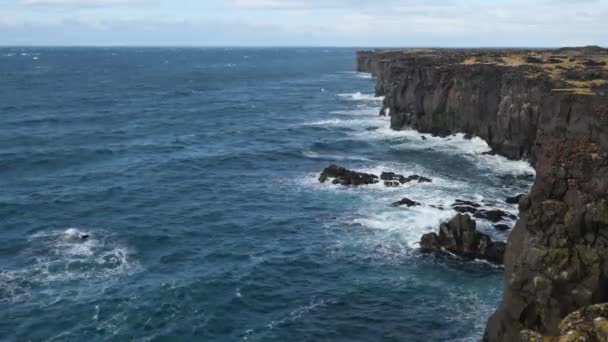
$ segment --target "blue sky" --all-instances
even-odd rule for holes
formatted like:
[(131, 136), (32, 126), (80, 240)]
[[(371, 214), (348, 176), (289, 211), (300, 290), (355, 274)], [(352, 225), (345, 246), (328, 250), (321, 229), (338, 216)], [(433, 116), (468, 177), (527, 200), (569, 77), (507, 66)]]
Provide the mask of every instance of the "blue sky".
[(351, 0), (53, 0), (0, 0), (0, 45), (154, 45), (189, 46), (423, 46), (527, 46), (608, 45), (608, 0), (545, 0), (537, 1), (515, 0), (430, 0), (424, 1), (396, 0), (355, 1)]

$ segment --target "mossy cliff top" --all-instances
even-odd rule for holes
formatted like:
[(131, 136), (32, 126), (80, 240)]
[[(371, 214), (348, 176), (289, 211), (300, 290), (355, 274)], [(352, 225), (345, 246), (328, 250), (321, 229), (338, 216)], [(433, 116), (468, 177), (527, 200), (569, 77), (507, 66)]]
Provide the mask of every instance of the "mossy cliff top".
[[(553, 91), (583, 95), (598, 95), (605, 96), (608, 92), (608, 49), (592, 46), (579, 48), (566, 48), (550, 50), (530, 49), (411, 49), (378, 51), (373, 53), (380, 56), (380, 60), (393, 61), (412, 59), (431, 60), (439, 62), (444, 65), (460, 64), (465, 65), (493, 65), (501, 67), (520, 69), (529, 78), (545, 78), (553, 84)], [(360, 52), (364, 55), (370, 52)]]

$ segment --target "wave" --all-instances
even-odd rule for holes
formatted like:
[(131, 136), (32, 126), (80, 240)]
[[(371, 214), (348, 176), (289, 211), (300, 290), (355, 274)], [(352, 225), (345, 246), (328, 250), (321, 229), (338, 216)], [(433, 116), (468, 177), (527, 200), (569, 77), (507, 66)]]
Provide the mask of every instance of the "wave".
[(325, 126), (338, 127), (357, 128), (361, 128), (367, 130), (371, 128), (376, 129), (383, 127), (383, 123), (373, 118), (353, 119), (341, 119), (336, 118), (332, 119), (326, 119), (302, 123), (303, 126)]
[(484, 154), (492, 150), (485, 140), (478, 137), (474, 137), (470, 139), (466, 139), (464, 133), (459, 133), (446, 137), (438, 137), (427, 134), (423, 134), (412, 129), (394, 130), (390, 128), (390, 117), (377, 116), (369, 121), (369, 125), (374, 125), (380, 128), (376, 130), (359, 131), (354, 133), (357, 138), (368, 140), (391, 140), (396, 143), (393, 148), (409, 151), (414, 150), (431, 150), (435, 151), (461, 155), (485, 169), (498, 173), (510, 174), (523, 176), (528, 175), (534, 176), (537, 173), (529, 162), (522, 160), (511, 160), (502, 156)]
[(357, 78), (368, 79), (372, 79), (373, 77), (371, 73), (369, 73), (357, 72), (356, 75)]
[(55, 297), (61, 297), (65, 291), (70, 291), (64, 285), (78, 283), (80, 290), (85, 283), (105, 282), (139, 271), (141, 267), (138, 261), (134, 259), (130, 249), (113, 240), (102, 231), (85, 231), (75, 228), (70, 228), (63, 231), (42, 232), (32, 235), (28, 241), (28, 246), (22, 255), (32, 261), (19, 269), (0, 271), (0, 302), (16, 302), (33, 297), (37, 294), (49, 295)]
[(384, 96), (378, 97), (374, 96), (376, 95), (370, 94), (364, 94), (360, 92), (355, 92), (357, 93), (350, 93), (338, 94), (339, 97), (355, 101), (376, 101), (380, 102), (384, 100)]
[(302, 154), (308, 158), (313, 159), (317, 159), (333, 161), (348, 161), (346, 160), (355, 161), (371, 161), (371, 159), (365, 157), (359, 156), (336, 155), (328, 154), (321, 154), (308, 150), (302, 152)]

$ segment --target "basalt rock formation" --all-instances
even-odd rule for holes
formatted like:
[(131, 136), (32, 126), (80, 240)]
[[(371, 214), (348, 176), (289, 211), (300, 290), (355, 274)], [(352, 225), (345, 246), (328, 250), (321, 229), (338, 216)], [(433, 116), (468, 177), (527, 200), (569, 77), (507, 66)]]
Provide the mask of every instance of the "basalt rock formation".
[(537, 332), (529, 330), (523, 330), (521, 333), (521, 342), (574, 342), (578, 341), (595, 342), (608, 342), (608, 304), (604, 303), (586, 307), (580, 310), (570, 314), (559, 324), (559, 337), (544, 336)]
[(319, 182), (324, 183), (331, 178), (333, 184), (339, 184), (347, 186), (351, 185), (355, 186), (379, 183), (378, 176), (375, 175), (352, 171), (336, 165), (331, 165), (324, 169), (319, 178)]
[(423, 176), (415, 175), (405, 176), (391, 172), (383, 172), (379, 178), (377, 175), (353, 171), (336, 165), (330, 165), (322, 171), (318, 180), (321, 183), (331, 180), (333, 184), (340, 184), (346, 186), (356, 186), (374, 184), (382, 180), (383, 180), (386, 187), (396, 187), (416, 180), (419, 183), (427, 183), (432, 182), (432, 180)]
[(486, 260), (498, 264), (502, 264), (505, 248), (505, 244), (501, 242), (493, 242), (490, 237), (479, 232), (476, 228), (476, 222), (468, 215), (459, 214), (447, 223), (441, 223), (439, 234), (433, 233), (425, 234), (421, 240), (420, 245), (422, 252), (433, 252), (437, 253), (448, 252), (464, 258)]
[(381, 115), (390, 115), (392, 129), (415, 129), (421, 132), (444, 135), (460, 132), (484, 138), (495, 153), (514, 159), (524, 158), (532, 163), (538, 173), (532, 191), (519, 199), (520, 218), (509, 239), (505, 256), (504, 293), (502, 303), (488, 322), (485, 341), (518, 341), (522, 329), (530, 329), (545, 335), (558, 335), (560, 321), (569, 313), (589, 305), (608, 301), (608, 66), (608, 50), (596, 47), (551, 50), (439, 50), (435, 49), (392, 51), (362, 52), (357, 55), (359, 71), (372, 73), (377, 79), (376, 94), (385, 96)]

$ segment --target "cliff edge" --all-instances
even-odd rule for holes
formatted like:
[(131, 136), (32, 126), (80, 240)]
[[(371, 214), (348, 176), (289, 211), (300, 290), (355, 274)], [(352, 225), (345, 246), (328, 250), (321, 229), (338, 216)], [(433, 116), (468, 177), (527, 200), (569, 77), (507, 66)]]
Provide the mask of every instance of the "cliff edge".
[(494, 152), (513, 159), (528, 159), (534, 166), (538, 174), (532, 191), (520, 200), (520, 217), (507, 244), (503, 301), (488, 323), (485, 336), (487, 341), (518, 341), (522, 330), (533, 330), (545, 335), (559, 335), (559, 323), (567, 314), (589, 305), (608, 301), (608, 50), (597, 47), (551, 50), (498, 50), (418, 49), (387, 51), (364, 51), (357, 54), (357, 71), (372, 73), (377, 79), (376, 94), (385, 96), (381, 115), (390, 115), (392, 128), (397, 130), (409, 128), (442, 136), (460, 132), (481, 137), (488, 142)]

